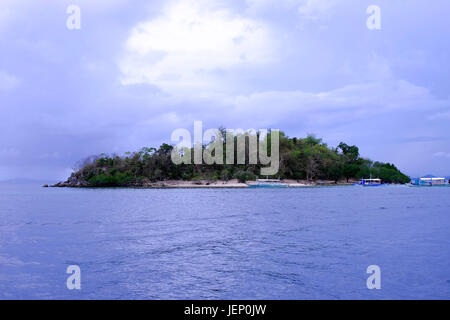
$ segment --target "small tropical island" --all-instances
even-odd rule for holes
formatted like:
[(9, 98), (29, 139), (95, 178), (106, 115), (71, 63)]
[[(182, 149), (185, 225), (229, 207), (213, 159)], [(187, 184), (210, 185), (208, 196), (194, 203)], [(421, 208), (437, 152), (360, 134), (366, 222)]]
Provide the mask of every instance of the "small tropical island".
[[(247, 187), (247, 183), (255, 181), (260, 173), (260, 164), (249, 164), (248, 160), (243, 164), (174, 164), (170, 156), (175, 146), (164, 143), (158, 149), (145, 147), (135, 152), (127, 152), (123, 155), (111, 154), (102, 154), (95, 156), (91, 156), (79, 162), (70, 177), (64, 182), (59, 182), (51, 187), (140, 187), (144, 188), (185, 187)], [(350, 184), (360, 179), (370, 177), (379, 178), (385, 183), (403, 184), (409, 182), (410, 178), (399, 170), (394, 164), (375, 161), (361, 157), (357, 146), (342, 142), (336, 147), (330, 147), (319, 138), (314, 135), (309, 135), (305, 138), (290, 138), (280, 131), (279, 140), (279, 157), (280, 164), (278, 174), (269, 178), (287, 182), (290, 186), (329, 185)], [(192, 147), (186, 152), (194, 152)]]

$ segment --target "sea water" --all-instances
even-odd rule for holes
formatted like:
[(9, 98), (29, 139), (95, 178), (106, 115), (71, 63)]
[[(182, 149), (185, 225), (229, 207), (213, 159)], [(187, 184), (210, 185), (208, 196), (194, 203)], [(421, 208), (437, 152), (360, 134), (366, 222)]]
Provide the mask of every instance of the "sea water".
[[(374, 188), (352, 187), (327, 187), (256, 189), (97, 189), (42, 188), (36, 185), (0, 184), (0, 299), (417, 299), (450, 299), (450, 188), (413, 188), (405, 186), (387, 186)], [(369, 290), (367, 284), (367, 267), (379, 266), (381, 288)], [(68, 266), (79, 266), (81, 289), (68, 290)]]

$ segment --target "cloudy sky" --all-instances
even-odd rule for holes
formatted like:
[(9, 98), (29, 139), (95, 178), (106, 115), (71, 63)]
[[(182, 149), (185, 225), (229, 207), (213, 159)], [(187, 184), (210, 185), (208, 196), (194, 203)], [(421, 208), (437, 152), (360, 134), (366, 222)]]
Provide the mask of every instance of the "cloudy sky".
[[(334, 147), (341, 141), (360, 146), (361, 154), (372, 159), (395, 163), (404, 172), (413, 176), (425, 174), (450, 175), (450, 4), (448, 0), (421, 1), (415, 0), (243, 0), (239, 1), (203, 0), (144, 1), (108, 0), (0, 0), (0, 179), (25, 178), (57, 180), (66, 178), (76, 161), (92, 154), (132, 151), (170, 141), (171, 132), (178, 128), (193, 129), (193, 120), (203, 120), (204, 129), (222, 125), (229, 129), (280, 128), (289, 136), (303, 136), (313, 132)], [(368, 5), (381, 7), (381, 30), (369, 30), (366, 25)], [(81, 8), (81, 29), (67, 29), (68, 6), (73, 4)]]

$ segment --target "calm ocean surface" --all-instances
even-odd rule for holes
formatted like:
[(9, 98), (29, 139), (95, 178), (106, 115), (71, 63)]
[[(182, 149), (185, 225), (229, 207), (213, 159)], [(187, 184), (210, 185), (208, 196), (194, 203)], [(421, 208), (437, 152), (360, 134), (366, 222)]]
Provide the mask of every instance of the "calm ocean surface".
[[(0, 299), (415, 299), (450, 299), (450, 188), (411, 188), (403, 186), (392, 186), (372, 188), (354, 187), (327, 187), (288, 189), (174, 189), (170, 190), (120, 189), (58, 189), (27, 185), (0, 185)], [(70, 265), (80, 265), (82, 290), (68, 290), (66, 286), (66, 268)], [(381, 290), (368, 290), (366, 286), (366, 267), (377, 264), (381, 269)]]

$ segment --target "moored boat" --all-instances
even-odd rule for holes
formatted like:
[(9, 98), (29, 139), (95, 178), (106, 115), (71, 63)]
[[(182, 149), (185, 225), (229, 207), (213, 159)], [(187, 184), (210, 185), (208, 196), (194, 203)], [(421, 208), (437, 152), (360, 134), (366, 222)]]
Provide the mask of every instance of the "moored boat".
[(411, 186), (450, 186), (449, 182), (444, 178), (440, 177), (421, 177), (423, 178), (419, 178), (411, 180), (410, 185)]
[(360, 179), (359, 185), (364, 186), (382, 186), (383, 184), (381, 180), (381, 179), (376, 178), (374, 179), (371, 178), (367, 179)]
[(288, 187), (288, 184), (284, 183), (281, 182), (280, 179), (257, 179), (255, 183), (249, 183), (248, 186), (254, 188), (283, 188)]

